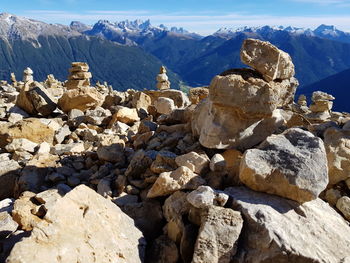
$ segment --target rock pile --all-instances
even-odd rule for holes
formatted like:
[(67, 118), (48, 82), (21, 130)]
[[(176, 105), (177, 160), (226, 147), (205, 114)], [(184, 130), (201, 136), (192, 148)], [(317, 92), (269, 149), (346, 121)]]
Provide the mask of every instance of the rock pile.
[[(198, 136), (201, 144), (208, 148), (225, 149), (234, 147), (243, 150), (247, 149), (261, 142), (271, 134), (278, 130), (278, 128), (284, 124), (284, 120), (279, 109), (290, 105), (293, 101), (294, 95), (298, 82), (294, 77), (294, 66), (289, 55), (278, 49), (266, 42), (250, 39), (244, 42), (241, 52), (242, 61), (256, 69), (245, 69), (229, 70), (214, 78), (211, 83), (209, 89), (209, 98), (203, 101), (197, 108), (193, 116), (192, 127), (193, 133)], [(264, 54), (264, 58), (260, 60), (260, 54)]]
[(64, 84), (67, 90), (58, 101), (59, 106), (63, 111), (67, 113), (71, 110), (76, 109), (80, 110), (84, 112), (89, 109), (92, 109), (96, 107), (101, 106), (104, 100), (104, 96), (94, 88), (90, 86), (90, 79), (92, 75), (89, 71), (89, 67), (87, 63), (77, 62), (73, 62), (71, 68), (69, 69), (70, 73), (68, 81)]
[[(190, 100), (182, 91), (167, 88), (153, 91), (114, 91), (107, 83), (91, 86), (87, 63), (73, 62), (69, 79), (65, 84), (57, 81), (51, 76), (43, 83), (32, 81), (0, 84), (0, 262), (140, 262), (153, 263), (306, 262), (347, 262), (350, 258), (350, 168), (350, 115), (331, 111), (331, 96), (320, 93), (314, 93), (314, 106), (307, 107), (305, 98), (301, 97), (299, 105), (293, 102), (297, 81), (294, 77), (294, 67), (289, 55), (266, 42), (249, 39), (242, 44), (241, 59), (252, 68), (230, 70), (214, 77), (209, 88), (201, 87), (190, 91)], [(50, 109), (48, 98), (58, 103)]]
[(89, 67), (87, 63), (77, 62), (73, 62), (71, 66), (72, 66), (69, 70), (70, 73), (68, 77), (68, 81), (65, 83), (65, 87), (69, 90), (72, 89), (76, 89), (82, 87), (89, 87), (90, 85), (90, 78), (92, 78), (92, 74), (89, 72)]
[(308, 116), (309, 119), (315, 120), (319, 120), (323, 121), (328, 119), (332, 116), (330, 114), (333, 104), (332, 100), (336, 99), (331, 95), (320, 91), (317, 91), (312, 94), (312, 104), (310, 105), (310, 109), (311, 113)]

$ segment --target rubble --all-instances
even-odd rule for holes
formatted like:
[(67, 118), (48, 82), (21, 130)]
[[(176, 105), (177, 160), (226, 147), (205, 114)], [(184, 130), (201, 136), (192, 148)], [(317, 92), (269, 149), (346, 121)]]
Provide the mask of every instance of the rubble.
[(11, 74), (12, 82), (0, 85), (0, 196), (1, 237), (0, 242), (0, 260), (8, 262), (184, 262), (218, 263), (229, 262), (345, 262), (349, 257), (349, 197), (350, 181), (348, 167), (349, 153), (349, 114), (331, 112), (333, 96), (320, 92), (315, 92), (309, 109), (306, 96), (300, 96), (296, 104), (293, 97), (299, 82), (294, 77), (294, 66), (289, 55), (266, 42), (250, 39), (244, 42), (241, 52), (242, 61), (252, 68), (229, 70), (213, 77), (210, 87), (191, 88), (188, 95), (180, 90), (172, 90), (164, 66), (158, 76), (157, 90), (115, 92), (107, 82), (92, 83), (88, 64), (74, 61), (67, 81), (60, 81), (50, 74), (44, 82), (33, 81), (33, 71), (26, 68), (23, 81), (19, 81)]

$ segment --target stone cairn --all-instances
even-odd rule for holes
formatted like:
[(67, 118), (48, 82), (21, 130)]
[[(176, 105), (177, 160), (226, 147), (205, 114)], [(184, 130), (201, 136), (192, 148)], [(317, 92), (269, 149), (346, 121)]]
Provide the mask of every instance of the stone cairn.
[(305, 95), (301, 94), (298, 98), (298, 101), (297, 102), (299, 106), (303, 107), (307, 107), (307, 99)]
[(226, 71), (213, 79), (209, 88), (209, 97), (198, 106), (195, 111), (192, 126), (193, 133), (198, 136), (201, 144), (208, 148), (212, 148), (225, 149), (234, 147), (243, 150), (251, 147), (257, 144), (273, 133), (281, 126), (283, 122), (281, 118), (279, 108), (286, 107), (292, 104), (295, 92), (298, 82), (294, 77), (294, 66), (289, 55), (273, 46), (269, 43), (257, 40), (248, 39), (244, 43), (241, 52), (241, 57), (242, 61), (254, 69), (239, 69)]
[(311, 113), (308, 116), (309, 119), (315, 120), (319, 120), (323, 121), (329, 119), (331, 116), (331, 111), (333, 104), (333, 100), (336, 98), (331, 95), (324, 92), (318, 91), (312, 93), (312, 104), (310, 105), (310, 109)]
[(16, 74), (12, 72), (10, 75), (10, 78), (13, 85), (16, 86), (17, 82), (17, 80), (15, 75)]
[(72, 66), (69, 70), (70, 74), (66, 83), (65, 86), (68, 90), (73, 89), (75, 89), (81, 87), (89, 87), (90, 85), (90, 79), (92, 78), (92, 74), (89, 72), (89, 67), (87, 63), (79, 62), (74, 62), (70, 65)]
[(53, 74), (49, 74), (47, 77), (47, 78), (44, 83), (47, 88), (52, 88), (54, 89), (59, 87), (60, 86), (60, 82), (56, 79), (55, 78)]
[(26, 83), (32, 81), (33, 81), (33, 72), (31, 68), (28, 67), (24, 70), (23, 75), (23, 82)]
[(166, 74), (166, 69), (163, 65), (162, 67), (161, 65), (160, 72), (157, 76), (157, 86), (156, 86), (158, 90), (163, 90), (170, 89), (170, 81), (168, 80), (168, 76)]
[(28, 81), (19, 93), (10, 83), (0, 81), (0, 256), (0, 262), (14, 263), (23, 262), (120, 262), (185, 263), (304, 262), (348, 262), (350, 254), (350, 114), (332, 112), (330, 121), (322, 116), (331, 110), (331, 96), (320, 92), (313, 94), (312, 114), (317, 113), (318, 120), (303, 122), (311, 112), (305, 113), (299, 107), (307, 107), (304, 96), (299, 99), (299, 105), (293, 102), (297, 81), (294, 77), (294, 66), (289, 55), (267, 42), (250, 39), (244, 41), (241, 52), (242, 61), (251, 68), (229, 70), (213, 78), (209, 89), (202, 87), (194, 89), (189, 93), (191, 100), (182, 91), (168, 89), (118, 92), (109, 88), (107, 83), (90, 87), (87, 63), (73, 62), (67, 88), (59, 82), (57, 88), (46, 87), (42, 82)]

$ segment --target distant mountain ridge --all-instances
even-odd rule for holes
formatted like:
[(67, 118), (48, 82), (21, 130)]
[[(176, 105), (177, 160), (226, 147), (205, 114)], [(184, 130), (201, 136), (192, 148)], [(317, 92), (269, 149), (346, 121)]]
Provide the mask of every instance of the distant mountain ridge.
[(87, 35), (98, 36), (102, 36), (110, 40), (117, 42), (121, 44), (132, 45), (137, 45), (142, 43), (144, 39), (151, 38), (156, 38), (164, 34), (171, 34), (171, 33), (200, 39), (202, 37), (197, 34), (188, 32), (188, 31), (182, 28), (172, 27), (169, 29), (162, 24), (158, 26), (152, 26), (150, 20), (143, 21), (139, 20), (131, 21), (127, 20), (119, 22), (111, 22), (107, 20), (100, 20), (89, 30), (82, 32)]
[[(296, 76), (300, 82), (300, 86), (304, 87), (350, 68), (350, 33), (341, 31), (332, 26), (322, 25), (314, 30), (294, 27), (273, 27), (269, 26), (232, 29), (223, 28), (211, 35), (204, 37), (181, 28), (167, 27), (163, 25), (153, 26), (149, 20), (143, 20), (112, 22), (103, 19), (92, 25), (87, 25), (78, 21), (73, 21), (69, 26), (57, 24), (50, 24), (9, 14), (4, 13), (0, 15), (0, 36), (2, 48), (0, 52), (0, 64), (2, 72), (15, 71), (18, 75), (26, 66), (35, 65), (37, 77), (44, 78), (47, 73), (53, 73), (59, 77), (66, 76), (69, 60), (91, 61), (92, 72), (98, 72), (95, 79), (109, 81), (115, 89), (123, 90), (129, 88), (141, 89), (154, 87), (156, 74), (161, 64), (167, 66), (172, 87), (178, 88), (181, 80), (191, 86), (201, 86), (208, 85), (213, 76), (231, 68), (245, 67), (240, 61), (239, 54), (242, 43), (246, 38), (255, 38), (268, 41), (290, 54), (296, 67)], [(5, 77), (4, 72), (0, 77)], [(109, 50), (104, 52), (105, 47)]]
[(265, 34), (269, 32), (276, 31), (284, 31), (289, 33), (293, 35), (303, 35), (311, 37), (317, 37), (325, 39), (348, 43), (350, 43), (350, 33), (339, 30), (333, 25), (326, 25), (322, 24), (315, 29), (295, 27), (289, 26), (285, 27), (281, 26), (275, 27), (271, 26), (251, 27), (247, 27), (247, 26), (234, 29), (226, 28), (222, 28), (215, 32), (213, 35), (227, 38), (231, 38), (235, 36), (240, 33), (252, 33)]

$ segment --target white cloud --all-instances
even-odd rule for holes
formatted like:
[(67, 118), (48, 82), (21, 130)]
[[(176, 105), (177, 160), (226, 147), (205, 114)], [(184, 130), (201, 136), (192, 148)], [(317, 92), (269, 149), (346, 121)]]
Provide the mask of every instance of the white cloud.
[[(281, 25), (286, 26), (307, 27), (314, 28), (321, 24), (325, 24), (334, 25), (340, 29), (350, 31), (350, 16), (262, 16), (239, 13), (216, 14), (209, 12), (202, 12), (194, 15), (183, 13), (159, 13), (143, 10), (113, 11), (94, 11), (92, 10), (80, 13), (61, 11), (30, 10), (20, 15), (46, 22), (68, 24), (73, 20), (77, 20), (91, 25), (99, 20), (119, 21), (127, 19), (131, 20), (140, 19), (145, 20), (149, 18), (154, 25), (164, 24), (167, 26), (174, 26), (183, 27), (190, 31), (199, 33), (204, 35), (213, 33), (221, 27), (259, 26), (268, 25), (273, 25), (277, 26)], [(314, 1), (312, 0), (302, 0), (305, 1)]]

